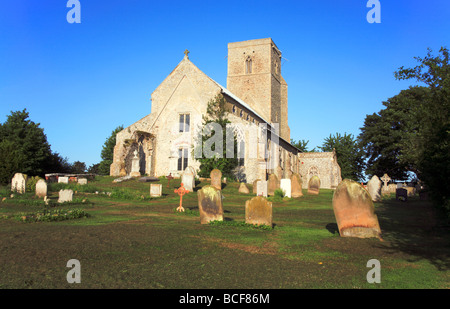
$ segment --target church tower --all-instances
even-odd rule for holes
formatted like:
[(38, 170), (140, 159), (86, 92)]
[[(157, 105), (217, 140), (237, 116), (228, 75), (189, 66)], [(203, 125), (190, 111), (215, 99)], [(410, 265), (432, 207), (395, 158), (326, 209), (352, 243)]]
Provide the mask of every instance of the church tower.
[(290, 130), (288, 126), (287, 84), (281, 75), (281, 52), (271, 38), (261, 39), (230, 43), (228, 45), (228, 65), (227, 88), (229, 90), (252, 107), (258, 113), (268, 121), (272, 123), (279, 123), (279, 135), (290, 143)]

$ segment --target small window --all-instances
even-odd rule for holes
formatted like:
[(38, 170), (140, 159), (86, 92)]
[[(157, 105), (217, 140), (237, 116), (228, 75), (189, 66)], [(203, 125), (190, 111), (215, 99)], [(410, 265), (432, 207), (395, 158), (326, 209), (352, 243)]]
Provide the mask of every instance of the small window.
[(190, 114), (180, 114), (179, 119), (179, 132), (189, 132), (190, 130)]
[(236, 113), (236, 107), (237, 106), (233, 105), (232, 110), (233, 113)]
[(241, 109), (240, 114), (241, 119), (243, 116), (243, 111)]
[(178, 165), (177, 167), (178, 171), (183, 171), (187, 168), (188, 164), (188, 148), (179, 148), (178, 151)]
[(252, 72), (252, 60), (250, 56), (248, 57), (247, 58), (245, 62), (245, 70), (246, 74), (251, 74)]
[(248, 122), (250, 118), (248, 114), (247, 115), (246, 119)]

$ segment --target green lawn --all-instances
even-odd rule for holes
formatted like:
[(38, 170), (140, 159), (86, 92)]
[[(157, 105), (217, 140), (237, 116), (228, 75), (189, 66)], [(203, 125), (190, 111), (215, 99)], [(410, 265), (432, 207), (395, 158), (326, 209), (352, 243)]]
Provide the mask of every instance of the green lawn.
[[(179, 186), (180, 180), (172, 180), (168, 189), (166, 179), (159, 180), (163, 185), (163, 198), (149, 198), (149, 184), (135, 180), (114, 184), (111, 177), (99, 177), (85, 187), (73, 185), (52, 184), (50, 198), (55, 201), (59, 188), (70, 187), (76, 192), (73, 203), (66, 205), (50, 204), (52, 210), (64, 210), (83, 209), (90, 217), (59, 221), (26, 223), (19, 219), (25, 215), (45, 210), (44, 203), (29, 193), (11, 199), (8, 187), (0, 187), (0, 198), (7, 197), (0, 205), (0, 288), (108, 288), (203, 289), (220, 288), (226, 289), (349, 288), (417, 288), (446, 289), (450, 287), (450, 234), (448, 228), (440, 223), (430, 203), (414, 198), (405, 203), (386, 198), (375, 206), (382, 231), (383, 242), (377, 239), (340, 238), (331, 204), (333, 190), (322, 190), (318, 196), (308, 196), (305, 189), (304, 197), (273, 202), (273, 229), (256, 228), (243, 224), (245, 216), (244, 207), (245, 201), (254, 195), (238, 194), (238, 183), (229, 183), (223, 188), (225, 221), (221, 224), (200, 225), (196, 192), (183, 196), (183, 206), (188, 210), (184, 214), (173, 212), (179, 203), (179, 197), (172, 191)], [(81, 263), (81, 284), (68, 284), (66, 262), (75, 258)], [(381, 283), (369, 284), (365, 278), (369, 269), (366, 265), (370, 259), (379, 259), (381, 267)], [(208, 183), (197, 183), (197, 189)]]

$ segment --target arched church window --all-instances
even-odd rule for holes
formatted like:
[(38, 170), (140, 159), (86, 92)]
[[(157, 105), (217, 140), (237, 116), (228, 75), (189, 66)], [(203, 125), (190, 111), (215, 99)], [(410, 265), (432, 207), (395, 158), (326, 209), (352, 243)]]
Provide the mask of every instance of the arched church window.
[(237, 106), (233, 105), (232, 110), (233, 113), (236, 113), (236, 107)]
[(242, 119), (243, 115), (243, 110), (241, 110), (240, 112), (240, 116)]

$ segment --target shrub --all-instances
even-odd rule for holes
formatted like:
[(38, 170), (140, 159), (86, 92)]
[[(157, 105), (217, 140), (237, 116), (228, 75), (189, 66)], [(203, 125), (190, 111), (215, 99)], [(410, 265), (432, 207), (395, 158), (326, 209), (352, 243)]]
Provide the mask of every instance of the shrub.
[(86, 217), (86, 218), (90, 216), (88, 213), (81, 209), (58, 209), (54, 210), (46, 210), (38, 212), (32, 213), (22, 213), (15, 216), (16, 220), (29, 223), (32, 222), (42, 222), (61, 221), (65, 220), (82, 218)]

